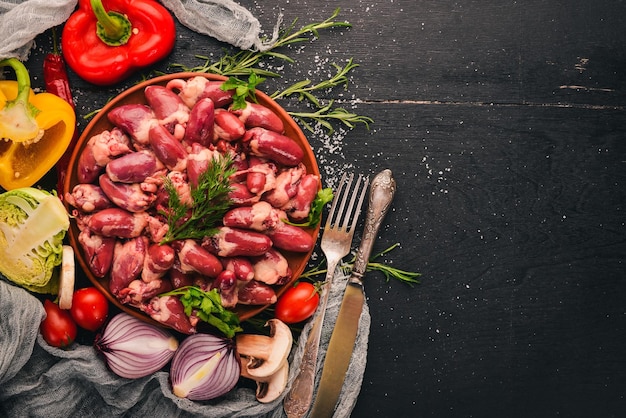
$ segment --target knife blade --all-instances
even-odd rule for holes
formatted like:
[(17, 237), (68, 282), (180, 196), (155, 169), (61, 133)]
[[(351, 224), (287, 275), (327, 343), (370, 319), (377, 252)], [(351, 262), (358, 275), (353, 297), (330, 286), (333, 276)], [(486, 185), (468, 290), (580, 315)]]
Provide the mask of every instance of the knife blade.
[(374, 242), (381, 224), (391, 204), (396, 188), (396, 184), (389, 169), (385, 169), (372, 180), (363, 234), (352, 271), (346, 287), (338, 315), (328, 347), (318, 390), (310, 416), (315, 418), (332, 417), (341, 391), (352, 355), (364, 302), (364, 296), (362, 279), (365, 273)]

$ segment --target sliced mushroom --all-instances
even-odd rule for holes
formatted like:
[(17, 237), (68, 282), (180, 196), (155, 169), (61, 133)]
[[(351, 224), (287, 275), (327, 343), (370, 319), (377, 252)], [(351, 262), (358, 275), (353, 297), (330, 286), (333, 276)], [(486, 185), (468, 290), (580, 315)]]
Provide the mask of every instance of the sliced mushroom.
[(266, 324), (270, 329), (269, 336), (253, 334), (241, 334), (236, 337), (236, 342), (237, 352), (248, 360), (247, 366), (247, 370), (250, 375), (260, 379), (274, 375), (283, 365), (286, 361), (292, 347), (293, 339), (291, 331), (287, 325), (278, 319), (269, 319)]
[(284, 361), (281, 367), (272, 375), (264, 377), (258, 377), (250, 375), (249, 370), (249, 360), (242, 357), (240, 357), (241, 365), (241, 376), (256, 381), (257, 385), (256, 394), (256, 398), (259, 402), (268, 403), (277, 399), (284, 391), (286, 387), (288, 378), (289, 365), (287, 361)]
[(70, 309), (72, 305), (75, 281), (75, 266), (74, 251), (72, 247), (68, 245), (63, 245), (62, 250), (62, 263), (59, 284), (58, 298), (59, 300), (58, 304), (61, 309)]

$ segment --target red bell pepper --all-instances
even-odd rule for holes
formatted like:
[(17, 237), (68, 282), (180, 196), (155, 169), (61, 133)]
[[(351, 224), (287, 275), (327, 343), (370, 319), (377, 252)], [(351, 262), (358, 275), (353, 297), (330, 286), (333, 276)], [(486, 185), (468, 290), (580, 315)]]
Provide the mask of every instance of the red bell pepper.
[(91, 83), (104, 86), (118, 83), (140, 68), (149, 66), (166, 57), (173, 49), (176, 37), (175, 22), (169, 11), (155, 0), (79, 0), (79, 8), (69, 18), (65, 24), (62, 35), (62, 48), (66, 63), (78, 76)]

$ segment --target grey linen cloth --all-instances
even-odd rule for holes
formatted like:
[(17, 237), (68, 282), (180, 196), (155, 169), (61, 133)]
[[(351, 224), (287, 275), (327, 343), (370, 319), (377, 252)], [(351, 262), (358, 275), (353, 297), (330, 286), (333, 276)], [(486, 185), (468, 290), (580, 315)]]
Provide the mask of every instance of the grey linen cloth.
[[(212, 401), (196, 402), (176, 397), (170, 390), (167, 372), (160, 371), (144, 378), (132, 380), (119, 377), (108, 370), (104, 362), (92, 346), (74, 344), (68, 351), (50, 347), (37, 332), (45, 313), (39, 300), (24, 290), (0, 279), (0, 416), (13, 418), (26, 417), (64, 418), (75, 417), (148, 417), (152, 418), (193, 417), (285, 417), (281, 398), (269, 404), (263, 404), (256, 401), (253, 389), (240, 386), (223, 397)], [(335, 417), (348, 417), (355, 406), (362, 382), (366, 363), (369, 332), (371, 318), (366, 304), (362, 313), (352, 361), (349, 367)], [(321, 375), (321, 367), (348, 277), (339, 274), (333, 283), (321, 338), (316, 387)], [(294, 345), (290, 357), (289, 388), (299, 366), (303, 347), (311, 325), (310, 320)]]

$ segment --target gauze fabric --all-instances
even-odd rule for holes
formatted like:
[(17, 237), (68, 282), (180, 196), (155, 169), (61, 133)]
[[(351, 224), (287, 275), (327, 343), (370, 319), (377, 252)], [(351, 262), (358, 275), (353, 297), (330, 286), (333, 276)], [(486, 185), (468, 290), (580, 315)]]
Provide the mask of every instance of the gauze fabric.
[(164, 6), (170, 10), (183, 25), (197, 32), (209, 35), (221, 41), (243, 49), (256, 49), (261, 51), (269, 49), (276, 39), (281, 21), (280, 15), (273, 29), (272, 36), (265, 40), (261, 39), (261, 26), (259, 21), (244, 7), (230, 0), (161, 0)]
[[(237, 417), (265, 417), (280, 418), (287, 417), (281, 404), (286, 392), (277, 400), (268, 404), (259, 403), (255, 398), (254, 390), (247, 387), (239, 387), (220, 399), (204, 402), (196, 402), (176, 397), (170, 390), (167, 373), (162, 371), (140, 379), (124, 379), (110, 372), (92, 346), (74, 344), (68, 351), (50, 347), (38, 334), (39, 323), (45, 316), (41, 303), (31, 294), (0, 279), (0, 416), (11, 417), (81, 418), (120, 417), (146, 418)], [(353, 356), (334, 417), (349, 417), (355, 405), (361, 386), (366, 363), (369, 332), (371, 318), (366, 304), (362, 313)], [(321, 376), (321, 369), (347, 280), (338, 270), (329, 298), (321, 339), (315, 390)], [(290, 365), (288, 390), (298, 369), (302, 356), (302, 350), (311, 326), (310, 320), (296, 341), (289, 358)]]
[(77, 5), (77, 0), (0, 0), (0, 48), (0, 59), (15, 57), (21, 61), (25, 61), (34, 45), (34, 39), (41, 33), (66, 21)]
[[(180, 23), (197, 32), (208, 35), (242, 49), (268, 50), (277, 37), (281, 20), (280, 15), (270, 38), (261, 40), (261, 24), (248, 10), (232, 0), (161, 0), (162, 4), (174, 14)], [(38, 35), (51, 28), (59, 25), (66, 21), (77, 6), (77, 0), (0, 0), (0, 59), (14, 57), (22, 61), (26, 61)]]

